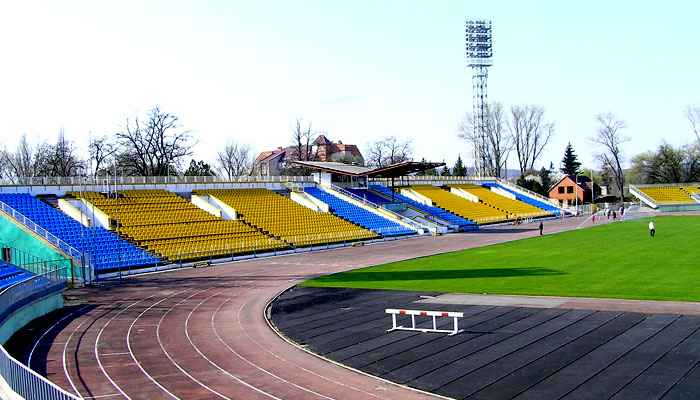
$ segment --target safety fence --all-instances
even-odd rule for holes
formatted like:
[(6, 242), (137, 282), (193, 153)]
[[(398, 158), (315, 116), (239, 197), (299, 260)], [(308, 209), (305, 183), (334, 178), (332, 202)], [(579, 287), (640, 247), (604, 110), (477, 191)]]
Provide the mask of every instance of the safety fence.
[(29, 219), (5, 203), (0, 200), (0, 210), (25, 227), (60, 250), (67, 255), (73, 260), (73, 267), (71, 273), (74, 279), (82, 281), (86, 284), (90, 283), (91, 279), (91, 271), (89, 263), (89, 258), (83, 253), (68, 244)]
[[(59, 400), (80, 399), (80, 398), (63, 390), (45, 378), (39, 375), (9, 355), (5, 349), (0, 346), (0, 374), (12, 390), (24, 399)], [(63, 267), (43, 273), (9, 287), (0, 293), (0, 323), (4, 323), (9, 316), (26, 305), (40, 298), (65, 290), (66, 286), (67, 268)]]

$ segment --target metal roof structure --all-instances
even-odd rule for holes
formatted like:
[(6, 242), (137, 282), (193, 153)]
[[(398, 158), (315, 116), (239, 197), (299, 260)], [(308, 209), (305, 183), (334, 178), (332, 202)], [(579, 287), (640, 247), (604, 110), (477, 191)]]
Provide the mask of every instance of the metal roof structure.
[(444, 166), (446, 163), (418, 162), (408, 161), (395, 164), (389, 166), (372, 169), (366, 167), (335, 162), (294, 161), (295, 164), (305, 167), (326, 172), (357, 177), (386, 178), (394, 178), (404, 176), (426, 170)]

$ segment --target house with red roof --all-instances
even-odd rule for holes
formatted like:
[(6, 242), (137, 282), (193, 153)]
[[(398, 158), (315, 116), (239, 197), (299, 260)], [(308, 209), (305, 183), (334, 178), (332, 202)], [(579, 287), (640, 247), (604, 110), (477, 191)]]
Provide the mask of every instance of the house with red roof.
[[(302, 161), (343, 162), (350, 164), (363, 165), (364, 161), (361, 153), (356, 145), (344, 144), (340, 141), (334, 143), (323, 135), (319, 135), (312, 143), (309, 153), (311, 159)], [(279, 147), (275, 150), (269, 151), (265, 151), (259, 154), (255, 161), (255, 173), (264, 176), (272, 176), (281, 175), (284, 169), (292, 167), (294, 161), (299, 161), (299, 157), (297, 149), (294, 145), (287, 147)], [(306, 148), (302, 148), (302, 153), (306, 153)]]

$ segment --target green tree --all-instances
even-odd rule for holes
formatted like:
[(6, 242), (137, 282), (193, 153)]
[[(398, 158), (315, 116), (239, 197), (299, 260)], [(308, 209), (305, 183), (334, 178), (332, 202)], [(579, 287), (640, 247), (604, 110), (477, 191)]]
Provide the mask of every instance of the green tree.
[[(418, 172), (418, 175), (421, 176), (434, 176), (438, 175), (437, 171), (435, 168), (431, 168), (433, 169), (430, 169)], [(421, 162), (422, 163), (427, 163), (426, 159), (422, 157)]]
[(548, 197), (549, 191), (552, 185), (550, 171), (544, 167), (542, 167), (539, 173), (541, 183), (540, 194), (546, 197)]
[(578, 156), (574, 152), (570, 142), (569, 142), (565, 150), (564, 156), (562, 160), (562, 165), (561, 172), (571, 176), (575, 176), (580, 174), (581, 163), (577, 161)]
[(210, 165), (201, 160), (200, 161), (196, 161), (192, 159), (188, 168), (184, 173), (185, 176), (216, 176)]
[(467, 169), (463, 164), (461, 157), (459, 154), (455, 165), (453, 169), (453, 176), (466, 176), (467, 174)]
[(442, 170), (440, 174), (440, 176), (451, 176), (449, 168), (446, 165)]

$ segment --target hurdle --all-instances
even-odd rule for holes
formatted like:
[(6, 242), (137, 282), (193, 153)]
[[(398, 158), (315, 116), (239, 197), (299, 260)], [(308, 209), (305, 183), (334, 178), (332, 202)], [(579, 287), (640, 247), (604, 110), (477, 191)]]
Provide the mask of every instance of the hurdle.
[[(429, 311), (413, 310), (386, 309), (386, 313), (391, 314), (392, 316), (392, 328), (386, 331), (403, 330), (424, 332), (447, 333), (452, 336), (464, 331), (458, 328), (458, 318), (463, 317), (463, 312), (457, 312)], [(451, 330), (437, 328), (436, 319), (438, 317), (453, 317), (453, 329)], [(416, 328), (416, 316), (427, 316), (432, 317), (432, 329), (426, 328)], [(397, 326), (397, 315), (410, 315), (411, 317), (412, 327)]]

